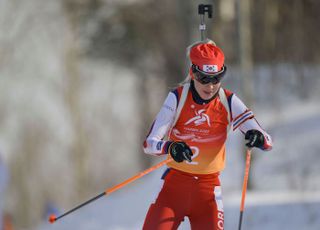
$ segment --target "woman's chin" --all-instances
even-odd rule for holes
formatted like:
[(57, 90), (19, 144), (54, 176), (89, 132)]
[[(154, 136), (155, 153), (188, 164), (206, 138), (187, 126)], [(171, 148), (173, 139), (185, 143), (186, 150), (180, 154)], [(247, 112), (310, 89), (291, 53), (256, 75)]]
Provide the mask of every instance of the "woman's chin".
[(203, 100), (207, 100), (211, 99), (214, 95), (213, 93), (203, 92), (202, 92), (200, 96)]

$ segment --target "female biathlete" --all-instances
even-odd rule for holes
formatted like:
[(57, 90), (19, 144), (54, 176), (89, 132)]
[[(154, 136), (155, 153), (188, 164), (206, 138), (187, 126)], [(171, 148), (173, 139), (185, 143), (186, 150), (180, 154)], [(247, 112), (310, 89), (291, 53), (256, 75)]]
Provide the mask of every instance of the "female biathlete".
[(144, 143), (144, 153), (155, 155), (167, 155), (174, 160), (167, 164), (168, 168), (162, 176), (163, 186), (156, 200), (150, 207), (144, 223), (143, 230), (166, 230), (177, 229), (183, 219), (188, 216), (192, 230), (224, 229), (224, 216), (219, 175), (224, 168), (226, 151), (225, 145), (229, 130), (240, 129), (247, 141), (246, 145), (251, 148), (255, 147), (269, 151), (272, 147), (271, 137), (264, 131), (256, 120), (252, 111), (246, 107), (242, 101), (232, 92), (221, 87), (221, 82), (227, 70), (224, 61), (224, 52), (211, 41), (207, 41), (197, 43), (189, 47), (188, 54), (191, 62), (190, 73), (186, 81), (180, 86), (170, 92), (156, 118)]

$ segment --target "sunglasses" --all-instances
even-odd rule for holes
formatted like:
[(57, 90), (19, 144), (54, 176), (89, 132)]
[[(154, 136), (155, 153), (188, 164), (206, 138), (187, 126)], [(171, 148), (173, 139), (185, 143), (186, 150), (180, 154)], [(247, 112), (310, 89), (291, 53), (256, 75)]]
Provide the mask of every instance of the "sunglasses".
[(195, 79), (202, 84), (209, 84), (207, 83), (217, 84), (221, 81), (225, 74), (227, 69), (226, 65), (221, 68), (223, 69), (218, 72), (211, 74), (206, 73), (200, 70), (197, 65), (192, 65), (192, 70), (195, 76)]

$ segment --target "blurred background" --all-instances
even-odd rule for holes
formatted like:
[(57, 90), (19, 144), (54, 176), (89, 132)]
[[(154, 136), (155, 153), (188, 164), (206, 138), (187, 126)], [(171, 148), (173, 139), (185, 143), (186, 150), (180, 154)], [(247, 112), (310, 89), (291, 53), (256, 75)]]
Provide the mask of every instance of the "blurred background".
[[(270, 152), (254, 151), (244, 221), (244, 229), (319, 229), (320, 223), (320, 105), (320, 38), (320, 1), (314, 0), (217, 0), (213, 1), (179, 0), (57, 0), (53, 1), (35, 0), (0, 0), (0, 226), (0, 230), (17, 229), (141, 229), (147, 209), (157, 191), (161, 169), (137, 181), (118, 192), (100, 200), (52, 225), (45, 223), (49, 213), (60, 214), (163, 159), (145, 155), (142, 150), (142, 143), (169, 90), (185, 78), (187, 72), (186, 47), (200, 39), (198, 28), (200, 20), (197, 10), (198, 4), (213, 4), (214, 11), (212, 19), (206, 19), (208, 37), (214, 40), (225, 52), (228, 72), (223, 84), (225, 88), (232, 90), (254, 111), (258, 120), (274, 138), (274, 149)], [(236, 229), (238, 220), (244, 164), (243, 136), (237, 132), (229, 136), (227, 166), (222, 175), (226, 229)], [(191, 229), (185, 220), (180, 229)]]

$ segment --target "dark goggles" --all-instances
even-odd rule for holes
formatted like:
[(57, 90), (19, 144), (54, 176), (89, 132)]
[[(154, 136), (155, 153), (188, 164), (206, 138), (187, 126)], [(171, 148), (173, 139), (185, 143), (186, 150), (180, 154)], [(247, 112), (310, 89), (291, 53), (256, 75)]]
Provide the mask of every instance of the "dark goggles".
[(226, 72), (227, 68), (225, 65), (224, 65), (220, 71), (212, 74), (207, 74), (209, 73), (204, 72), (197, 67), (199, 66), (193, 65), (192, 66), (192, 71), (194, 74), (196, 80), (202, 84), (206, 84), (210, 83), (215, 84), (219, 83), (224, 76)]

